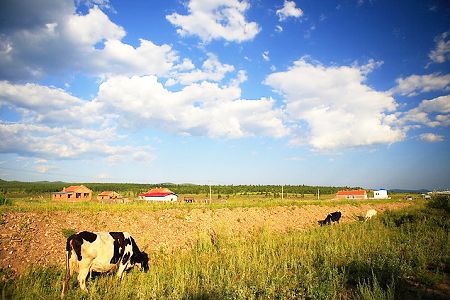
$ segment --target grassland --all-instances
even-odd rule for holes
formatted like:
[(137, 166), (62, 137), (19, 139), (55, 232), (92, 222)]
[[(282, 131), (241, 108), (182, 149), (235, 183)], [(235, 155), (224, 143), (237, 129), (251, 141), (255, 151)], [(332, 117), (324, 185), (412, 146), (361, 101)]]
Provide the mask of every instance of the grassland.
[[(355, 222), (326, 227), (316, 227), (306, 230), (293, 230), (283, 234), (272, 231), (268, 228), (256, 228), (248, 233), (236, 235), (219, 230), (201, 233), (190, 248), (154, 251), (150, 254), (151, 266), (149, 273), (141, 273), (135, 270), (126, 275), (120, 284), (113, 275), (101, 275), (89, 281), (90, 294), (83, 294), (77, 287), (76, 280), (72, 279), (68, 299), (287, 299), (428, 299), (445, 299), (449, 281), (450, 246), (449, 239), (450, 220), (447, 210), (440, 208), (429, 208), (421, 204), (404, 210), (385, 213), (370, 222)], [(1, 274), (2, 297), (25, 299), (55, 299), (59, 297), (63, 272), (62, 264), (31, 269), (20, 277), (13, 277), (4, 269)]]
[[(54, 211), (77, 212), (77, 211), (84, 212), (88, 211), (93, 212), (108, 211), (115, 212), (138, 211), (157, 211), (169, 209), (183, 209), (187, 210), (196, 209), (246, 208), (257, 207), (298, 206), (310, 205), (333, 206), (338, 206), (346, 204), (354, 205), (388, 203), (393, 203), (403, 198), (402, 194), (392, 195), (392, 199), (380, 200), (370, 200), (358, 201), (345, 199), (339, 200), (333, 200), (334, 195), (321, 195), (319, 201), (316, 195), (310, 194), (306, 194), (302, 197), (286, 194), (284, 198), (259, 195), (258, 194), (236, 195), (218, 198), (218, 195), (213, 195), (211, 203), (207, 203), (208, 196), (201, 197), (196, 194), (186, 194), (180, 196), (178, 202), (163, 202), (133, 201), (129, 203), (103, 203), (95, 201), (74, 203), (52, 201), (49, 195), (29, 197), (22, 197), (8, 198), (7, 205), (0, 205), (0, 213), (13, 212), (50, 212)], [(197, 201), (193, 203), (184, 203), (183, 197), (194, 197)]]

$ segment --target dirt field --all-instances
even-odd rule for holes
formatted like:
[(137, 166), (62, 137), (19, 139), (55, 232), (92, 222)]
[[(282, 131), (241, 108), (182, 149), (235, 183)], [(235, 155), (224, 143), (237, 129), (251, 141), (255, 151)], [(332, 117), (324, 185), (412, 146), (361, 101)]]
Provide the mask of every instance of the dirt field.
[(10, 268), (15, 274), (20, 274), (28, 267), (37, 265), (64, 264), (65, 238), (63, 234), (64, 230), (71, 229), (77, 231), (127, 231), (134, 236), (139, 246), (148, 252), (164, 249), (170, 250), (176, 248), (190, 248), (193, 241), (203, 232), (207, 232), (212, 229), (229, 234), (244, 234), (256, 228), (265, 227), (278, 232), (283, 232), (308, 228), (317, 225), (317, 220), (322, 219), (330, 212), (339, 210), (343, 213), (342, 222), (354, 222), (357, 215), (364, 215), (368, 209), (374, 208), (380, 213), (388, 209), (392, 210), (406, 207), (412, 203), (395, 203), (357, 206), (347, 205), (336, 207), (317, 206), (313, 205), (300, 207), (242, 208), (209, 210), (205, 209), (182, 210), (174, 209), (152, 212), (113, 213), (107, 212), (94, 213), (90, 212), (82, 213), (53, 212), (45, 213), (5, 213), (0, 216), (0, 268)]

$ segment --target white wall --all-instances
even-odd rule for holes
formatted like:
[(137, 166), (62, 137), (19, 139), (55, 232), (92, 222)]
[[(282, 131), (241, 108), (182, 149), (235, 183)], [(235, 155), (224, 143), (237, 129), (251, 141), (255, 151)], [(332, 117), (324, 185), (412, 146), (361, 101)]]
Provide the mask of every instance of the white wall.
[(377, 199), (387, 199), (388, 197), (387, 190), (377, 190), (375, 191), (374, 192), (374, 198)]

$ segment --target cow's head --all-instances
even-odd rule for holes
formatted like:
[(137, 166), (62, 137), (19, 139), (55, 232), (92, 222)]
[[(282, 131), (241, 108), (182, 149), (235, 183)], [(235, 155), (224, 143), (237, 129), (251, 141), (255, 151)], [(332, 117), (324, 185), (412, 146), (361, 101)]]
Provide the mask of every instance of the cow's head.
[(149, 261), (148, 254), (145, 252), (141, 252), (139, 259), (139, 261), (140, 267), (142, 271), (147, 272), (149, 270), (149, 266), (148, 261)]

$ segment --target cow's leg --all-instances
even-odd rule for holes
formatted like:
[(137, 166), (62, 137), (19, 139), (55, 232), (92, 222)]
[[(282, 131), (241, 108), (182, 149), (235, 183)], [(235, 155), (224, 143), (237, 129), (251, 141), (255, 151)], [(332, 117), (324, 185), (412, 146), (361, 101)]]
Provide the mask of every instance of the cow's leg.
[(86, 281), (87, 277), (90, 272), (91, 264), (92, 266), (91, 262), (85, 263), (82, 264), (80, 261), (80, 266), (79, 273), (77, 278), (81, 289), (86, 292), (88, 292), (88, 290), (86, 286)]
[(125, 271), (128, 265), (128, 262), (122, 263), (122, 261), (119, 265), (118, 271), (117, 273), (117, 277), (121, 279), (122, 279), (124, 271)]

